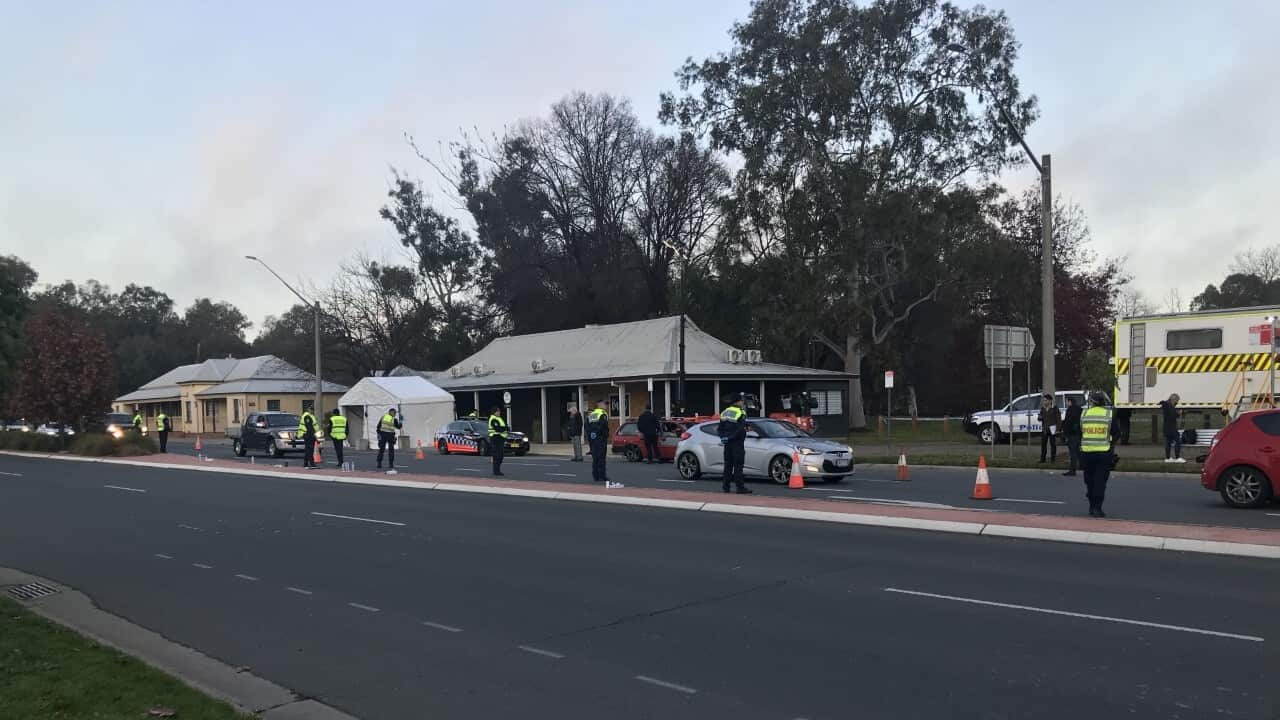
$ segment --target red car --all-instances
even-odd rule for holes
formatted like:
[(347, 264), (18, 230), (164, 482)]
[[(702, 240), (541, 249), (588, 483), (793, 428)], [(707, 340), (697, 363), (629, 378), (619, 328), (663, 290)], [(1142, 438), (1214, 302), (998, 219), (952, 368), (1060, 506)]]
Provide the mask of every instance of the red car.
[[(682, 434), (689, 426), (713, 418), (664, 418), (659, 421), (661, 429), (658, 441), (660, 462), (674, 461), (676, 447)], [(643, 436), (639, 433), (635, 419), (622, 424), (612, 438), (612, 453), (624, 455), (628, 461), (637, 462), (646, 459)]]
[(1280, 408), (1242, 414), (1216, 435), (1202, 467), (1201, 484), (1207, 489), (1219, 492), (1224, 501), (1232, 507), (1249, 508), (1261, 507), (1274, 497), (1280, 473)]

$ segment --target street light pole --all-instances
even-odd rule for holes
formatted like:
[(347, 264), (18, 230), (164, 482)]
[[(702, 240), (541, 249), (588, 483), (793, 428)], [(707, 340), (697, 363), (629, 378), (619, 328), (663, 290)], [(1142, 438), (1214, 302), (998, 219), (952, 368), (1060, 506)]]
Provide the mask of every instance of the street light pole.
[(321, 355), (321, 309), (319, 301), (310, 301), (294, 288), (268, 265), (256, 256), (246, 255), (245, 258), (260, 264), (265, 268), (289, 290), (302, 301), (303, 305), (312, 307), (314, 311), (314, 341), (315, 363), (315, 377), (316, 385), (313, 404), (313, 413), (318, 417), (322, 417), (322, 401), (323, 389)]

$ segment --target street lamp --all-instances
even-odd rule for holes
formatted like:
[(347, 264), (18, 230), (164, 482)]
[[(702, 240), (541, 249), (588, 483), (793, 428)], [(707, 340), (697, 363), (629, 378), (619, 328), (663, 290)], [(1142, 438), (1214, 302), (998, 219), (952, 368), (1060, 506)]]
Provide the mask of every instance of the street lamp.
[(269, 266), (256, 256), (246, 255), (246, 259), (257, 262), (264, 267), (307, 306), (311, 306), (314, 311), (315, 374), (316, 386), (313, 411), (316, 417), (322, 417), (322, 395), (323, 391), (322, 376), (321, 343), (321, 310), (319, 301), (312, 302), (302, 295)]
[[(1042, 260), (1041, 264), (1042, 298), (1042, 378), (1043, 392), (1052, 395), (1055, 391), (1055, 347), (1052, 241), (1053, 233), (1051, 174), (1051, 157), (1047, 154), (1037, 159), (1022, 134), (1020, 129), (995, 93), (980, 75), (978, 81), (996, 106), (1003, 120), (1014, 134), (1041, 178)], [(969, 49), (957, 43), (947, 44), (947, 50), (968, 56), (972, 55)]]
[[(681, 275), (680, 302), (679, 345), (677, 397), (677, 412), (685, 414), (686, 348), (685, 340), (686, 334), (686, 324), (688, 300), (687, 295), (687, 278), (688, 266), (691, 261), (691, 251), (687, 248), (679, 246), (667, 239), (663, 239), (662, 243), (674, 253), (679, 255), (686, 265)], [(719, 402), (718, 398), (712, 402)]]

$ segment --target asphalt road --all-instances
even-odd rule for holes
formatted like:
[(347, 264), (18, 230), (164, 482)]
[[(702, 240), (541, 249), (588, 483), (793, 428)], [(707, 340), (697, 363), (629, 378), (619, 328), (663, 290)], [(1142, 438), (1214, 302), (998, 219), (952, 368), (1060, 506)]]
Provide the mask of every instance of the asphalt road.
[(1280, 646), (1280, 564), (1271, 561), (937, 534), (612, 506), (0, 457), (0, 563), (77, 586), (105, 608), (193, 647), (364, 718), (661, 718), (815, 720), (822, 718), (1275, 718), (1280, 709), (1274, 685)]
[[(895, 467), (858, 467), (854, 477), (836, 485), (818, 483), (808, 486), (804, 495), (843, 504), (867, 502), (945, 508), (968, 508), (1036, 514), (1086, 516), (1088, 507), (1082, 477), (1063, 477), (1060, 470), (989, 470), (996, 498), (993, 502), (970, 500), (977, 468), (913, 468), (908, 482), (897, 482)], [(1280, 530), (1280, 503), (1256, 510), (1233, 509), (1225, 505), (1218, 494), (1201, 488), (1198, 474), (1163, 475), (1117, 475), (1110, 480), (1105, 508), (1111, 518)], [(650, 465), (628, 462), (620, 456), (610, 456), (608, 467), (610, 478), (629, 486), (675, 488), (719, 493), (721, 484), (718, 475), (693, 482), (682, 481), (673, 464)], [(574, 463), (563, 457), (531, 455), (506, 458), (503, 471), (510, 480), (591, 483), (590, 462)], [(440, 455), (428, 448), (423, 461), (414, 460), (414, 451), (397, 453), (398, 471), (482, 478), (490, 473), (490, 460), (469, 455)], [(204, 446), (206, 456), (249, 463), (250, 459), (235, 458), (228, 443), (212, 442)], [(794, 496), (797, 492), (765, 480), (749, 481), (755, 493)], [(369, 470), (375, 467), (376, 452), (347, 452), (347, 459), (356, 461), (358, 469)], [(260, 456), (254, 462), (301, 464), (301, 455), (291, 454), (282, 461)], [(171, 452), (192, 454), (190, 442), (170, 442)], [(332, 449), (327, 447), (324, 459), (333, 466)]]

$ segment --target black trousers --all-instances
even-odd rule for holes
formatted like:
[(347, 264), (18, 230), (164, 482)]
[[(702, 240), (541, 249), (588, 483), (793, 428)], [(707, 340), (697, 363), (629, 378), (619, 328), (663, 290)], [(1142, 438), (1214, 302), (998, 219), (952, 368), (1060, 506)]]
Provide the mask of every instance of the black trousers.
[(1081, 452), (1084, 484), (1086, 488), (1086, 495), (1091, 507), (1101, 508), (1105, 498), (1106, 487), (1112, 467), (1112, 452)]
[(644, 435), (645, 455), (647, 460), (651, 462), (660, 461), (658, 439), (658, 435)]
[(1056, 452), (1057, 448), (1056, 435), (1047, 432), (1043, 432), (1041, 442), (1041, 462), (1046, 461), (1046, 451), (1048, 451), (1050, 459), (1056, 460)]
[(1166, 459), (1171, 458), (1181, 458), (1182, 448), (1181, 435), (1175, 430), (1172, 432), (1165, 430), (1165, 451)]
[(745, 444), (732, 442), (724, 445), (724, 469), (722, 486), (724, 490), (728, 490), (732, 481), (739, 490), (745, 488), (744, 479)]
[(168, 432), (163, 431), (158, 433), (158, 437), (160, 452), (166, 453), (167, 451)]
[(607, 451), (605, 441), (601, 438), (589, 440), (589, 445), (592, 461), (592, 478), (596, 481), (607, 481), (606, 467)]
[(1078, 435), (1065, 435), (1064, 438), (1069, 454), (1069, 471), (1075, 473), (1080, 463), (1081, 455), (1081, 447), (1082, 437)]
[(313, 460), (315, 452), (316, 442), (314, 435), (308, 435), (304, 440), (304, 467), (311, 467), (314, 465)]
[(505, 454), (505, 439), (499, 436), (490, 435), (489, 440), (490, 450), (492, 462), (492, 470), (495, 475), (501, 472), (501, 466), (503, 462)]
[(340, 466), (344, 463), (344, 446), (345, 439), (339, 439), (333, 438), (332, 440), (337, 461)]
[(394, 468), (396, 438), (394, 435), (386, 433), (378, 433), (378, 445), (377, 466), (381, 469), (384, 456), (384, 450), (388, 455), (388, 468)]

